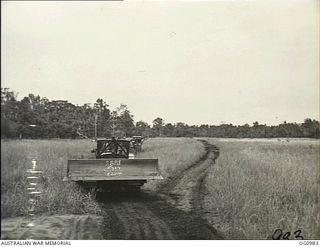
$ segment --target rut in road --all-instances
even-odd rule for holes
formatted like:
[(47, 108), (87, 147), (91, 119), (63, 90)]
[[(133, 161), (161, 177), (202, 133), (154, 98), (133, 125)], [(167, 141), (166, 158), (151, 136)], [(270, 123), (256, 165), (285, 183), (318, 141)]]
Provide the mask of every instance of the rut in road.
[(198, 213), (202, 213), (198, 210), (202, 210), (202, 199), (205, 193), (204, 185), (204, 181), (207, 174), (207, 170), (210, 166), (214, 164), (216, 160), (219, 156), (219, 149), (217, 146), (209, 144), (206, 140), (200, 140), (205, 147), (206, 152), (204, 156), (200, 158), (201, 159), (188, 167), (178, 175), (169, 181), (166, 185), (162, 187), (160, 191), (165, 194), (170, 196), (168, 201), (178, 208), (187, 212), (194, 211)]
[(105, 239), (185, 239), (222, 239), (222, 237), (205, 219), (201, 218), (201, 206), (203, 187), (203, 181), (206, 175), (207, 170), (215, 161), (219, 154), (218, 148), (209, 144), (205, 141), (202, 141), (206, 149), (205, 155), (199, 160), (173, 178), (162, 187), (158, 193), (142, 192), (139, 195), (135, 194), (122, 194), (108, 195), (99, 199), (104, 210), (105, 227), (104, 232)]

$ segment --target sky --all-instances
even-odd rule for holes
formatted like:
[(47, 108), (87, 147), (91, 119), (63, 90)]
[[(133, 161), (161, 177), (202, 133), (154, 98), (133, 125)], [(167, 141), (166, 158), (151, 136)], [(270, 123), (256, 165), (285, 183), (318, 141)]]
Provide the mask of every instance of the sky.
[(306, 118), (319, 119), (319, 0), (239, 1), (125, 1), (121, 2), (47, 1), (2, 1), (1, 28), (2, 41), (1, 46), (1, 85), (19, 93), (19, 100), (30, 93), (53, 100), (67, 100), (74, 104), (94, 103), (97, 98), (103, 98), (113, 109), (122, 104), (126, 104), (134, 116), (135, 121), (143, 120), (150, 124), (155, 118), (160, 117), (167, 123), (183, 122), (190, 125), (231, 123), (236, 124), (251, 124), (255, 121), (268, 124), (278, 124), (284, 122), (302, 122)]

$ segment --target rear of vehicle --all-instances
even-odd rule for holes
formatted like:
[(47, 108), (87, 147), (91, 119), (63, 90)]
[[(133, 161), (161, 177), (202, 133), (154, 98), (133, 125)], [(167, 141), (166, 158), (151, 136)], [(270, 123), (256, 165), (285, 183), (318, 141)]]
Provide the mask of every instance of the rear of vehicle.
[(97, 140), (97, 147), (94, 151), (96, 159), (76, 159), (68, 160), (67, 169), (67, 175), (64, 179), (64, 181), (73, 181), (79, 183), (85, 187), (98, 189), (104, 191), (136, 191), (140, 190), (140, 187), (149, 180), (163, 179), (159, 171), (158, 159), (129, 159), (130, 142), (125, 140), (117, 140), (114, 139), (110, 140)]

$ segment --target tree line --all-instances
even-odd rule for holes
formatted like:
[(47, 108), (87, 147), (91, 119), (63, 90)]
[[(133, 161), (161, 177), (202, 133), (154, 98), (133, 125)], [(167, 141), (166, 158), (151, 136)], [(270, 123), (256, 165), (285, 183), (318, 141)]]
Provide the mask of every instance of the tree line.
[(7, 88), (1, 88), (1, 138), (94, 138), (96, 128), (99, 137), (130, 137), (134, 135), (141, 135), (147, 137), (210, 137), (233, 138), (320, 138), (320, 125), (319, 121), (308, 118), (302, 123), (290, 123), (284, 122), (275, 126), (269, 126), (255, 122), (250, 126), (249, 124), (239, 125), (228, 124), (214, 125), (203, 124), (201, 125), (188, 125), (182, 122), (174, 123), (166, 123), (163, 119), (159, 117), (154, 120), (151, 125), (143, 121), (134, 122), (134, 117), (126, 105), (122, 104), (114, 110), (110, 110), (108, 103), (99, 97), (94, 104), (75, 105), (65, 100), (52, 100), (32, 94), (25, 96), (22, 100), (18, 100), (16, 93)]

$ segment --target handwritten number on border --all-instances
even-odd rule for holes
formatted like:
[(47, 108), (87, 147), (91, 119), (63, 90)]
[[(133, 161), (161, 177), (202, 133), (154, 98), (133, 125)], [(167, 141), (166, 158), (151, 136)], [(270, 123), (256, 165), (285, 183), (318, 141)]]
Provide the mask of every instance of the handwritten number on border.
[[(287, 232), (283, 233), (284, 232), (280, 229), (276, 229), (273, 234), (272, 237), (273, 240), (281, 240), (279, 239), (289, 240), (291, 235), (291, 232)], [(302, 231), (300, 230), (298, 230), (293, 233), (294, 237), (293, 239), (297, 239), (302, 240), (304, 239), (302, 235), (300, 235)]]

